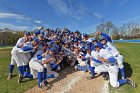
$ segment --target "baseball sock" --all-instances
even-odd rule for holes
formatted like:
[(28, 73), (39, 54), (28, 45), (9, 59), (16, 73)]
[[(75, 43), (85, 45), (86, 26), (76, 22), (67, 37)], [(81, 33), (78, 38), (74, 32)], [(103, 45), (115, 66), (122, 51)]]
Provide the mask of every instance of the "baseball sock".
[(24, 74), (24, 77), (27, 78), (31, 78), (32, 80), (33, 76), (32, 74)]
[(119, 69), (121, 73), (122, 78), (126, 78), (125, 77), (124, 67)]
[(87, 67), (90, 72), (91, 70), (91, 65), (89, 63)]
[(41, 83), (43, 78), (43, 72), (38, 72), (38, 85), (39, 87)]
[(9, 68), (9, 73), (12, 74), (14, 67), (14, 65), (10, 65)]
[(19, 73), (23, 75), (24, 74), (23, 70), (23, 66), (18, 66)]
[(46, 81), (47, 77), (47, 68), (44, 68), (43, 77), (44, 81)]
[(95, 74), (95, 70), (94, 72), (95, 67), (91, 67), (91, 75), (94, 76)]
[(126, 83), (128, 81), (125, 79), (121, 79), (117, 82), (119, 82), (120, 86)]
[(23, 67), (23, 71), (29, 71), (30, 70), (29, 65), (24, 65)]

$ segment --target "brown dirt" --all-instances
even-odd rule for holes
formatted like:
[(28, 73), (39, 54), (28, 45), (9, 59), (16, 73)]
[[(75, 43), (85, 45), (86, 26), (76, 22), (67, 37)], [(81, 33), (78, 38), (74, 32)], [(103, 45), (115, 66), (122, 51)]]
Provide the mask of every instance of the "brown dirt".
[(60, 72), (60, 76), (58, 78), (54, 79), (50, 79), (48, 80), (51, 85), (51, 87), (49, 88), (44, 86), (42, 87), (44, 88), (40, 89), (36, 86), (26, 91), (25, 93), (101, 93), (102, 91), (103, 84), (103, 80), (101, 76), (100, 76), (96, 78), (91, 80), (87, 80), (86, 78), (89, 74), (88, 72), (84, 72), (78, 71), (76, 73), (72, 67), (68, 67), (66, 68)]

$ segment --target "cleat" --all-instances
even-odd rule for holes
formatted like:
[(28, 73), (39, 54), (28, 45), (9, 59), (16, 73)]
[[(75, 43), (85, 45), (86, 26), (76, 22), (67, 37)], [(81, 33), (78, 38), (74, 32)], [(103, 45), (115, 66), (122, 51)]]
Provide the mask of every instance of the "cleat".
[(131, 79), (127, 78), (127, 84), (131, 85), (132, 87), (136, 88), (136, 85)]
[(49, 85), (48, 81), (44, 81), (45, 86), (50, 87), (50, 83)]
[(41, 82), (39, 85), (38, 83), (38, 88), (42, 88), (43, 87)]
[(24, 77), (24, 76), (20, 74), (19, 77), (18, 82), (21, 83)]
[(77, 71), (78, 71), (78, 67), (77, 65), (73, 68)]
[(104, 80), (109, 80), (109, 74), (108, 73), (104, 73), (103, 76)]
[(7, 78), (7, 80), (10, 80), (12, 78), (12, 74), (10, 73)]
[(87, 79), (90, 80), (95, 78), (95, 76), (91, 76), (93, 75), (89, 76), (88, 75)]
[(85, 70), (85, 72), (88, 72), (88, 70)]
[(89, 72), (90, 75), (91, 73), (91, 71), (87, 71)]

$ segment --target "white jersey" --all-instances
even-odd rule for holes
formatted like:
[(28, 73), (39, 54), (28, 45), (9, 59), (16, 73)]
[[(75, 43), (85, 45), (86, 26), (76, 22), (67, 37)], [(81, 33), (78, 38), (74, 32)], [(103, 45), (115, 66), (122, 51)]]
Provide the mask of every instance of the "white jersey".
[[(15, 52), (27, 53), (31, 51), (23, 51), (23, 49), (21, 48), (16, 47), (20, 44), (21, 44), (25, 41), (25, 37), (21, 37), (23, 38), (19, 38), (19, 39), (16, 44), (16, 46), (12, 49), (12, 53), (13, 52), (17, 51)], [(24, 46), (33, 47), (32, 43), (33, 42), (29, 41), (25, 43)]]
[[(113, 56), (112, 55), (107, 49), (102, 49), (98, 52), (98, 56), (102, 58), (107, 59)], [(111, 64), (108, 62), (102, 62), (105, 64)]]
[[(33, 48), (32, 42), (30, 41), (29, 41), (25, 43), (23, 47), (27, 46), (28, 47)], [(18, 52), (24, 53), (28, 53), (32, 51), (33, 50), (23, 51), (23, 49), (21, 47)]]
[(44, 51), (42, 50), (37, 50), (37, 51), (31, 60), (33, 61), (34, 60), (41, 63), (42, 61), (42, 59), (40, 60), (37, 59), (37, 55), (40, 55), (44, 53)]
[(115, 57), (117, 55), (121, 53), (117, 50), (117, 48), (112, 44), (114, 43), (108, 42), (107, 43), (104, 47)]
[(102, 49), (98, 52), (98, 56), (102, 58), (107, 59), (112, 56), (110, 53), (107, 49)]
[[(51, 56), (49, 54), (45, 56), (42, 60), (43, 61), (47, 60), (51, 58)], [(44, 67), (48, 69), (52, 69), (51, 68), (50, 64), (44, 64)], [(57, 60), (53, 59), (55, 60), (51, 61), (53, 63)]]
[(89, 40), (85, 40), (88, 42), (92, 42), (92, 39), (90, 38), (87, 39)]
[(92, 49), (91, 56), (92, 58), (97, 59), (98, 59), (98, 52), (93, 50)]
[(91, 56), (88, 52), (85, 57), (87, 59), (89, 59)]
[(97, 61), (99, 56), (97, 51), (92, 50), (91, 55), (91, 57), (95, 59), (95, 60), (90, 61), (90, 63), (91, 67), (95, 67), (101, 65), (103, 63), (95, 61), (96, 59)]

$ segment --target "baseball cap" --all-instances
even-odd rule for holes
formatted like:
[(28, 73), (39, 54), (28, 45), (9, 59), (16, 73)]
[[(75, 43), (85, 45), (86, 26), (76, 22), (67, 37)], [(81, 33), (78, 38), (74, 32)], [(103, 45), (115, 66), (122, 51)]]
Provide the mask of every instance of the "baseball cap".
[(25, 32), (24, 35), (30, 36), (30, 32)]
[(86, 46), (85, 49), (86, 50), (90, 50), (90, 47)]
[(93, 38), (92, 41), (98, 41), (97, 38)]
[(50, 51), (54, 52), (56, 50), (54, 48), (50, 48)]
[(84, 37), (88, 35), (84, 33), (83, 34)]
[(94, 43), (94, 47), (101, 47), (101, 44), (99, 43), (95, 44)]
[(38, 43), (39, 43), (39, 39), (35, 38), (34, 37), (34, 41)]
[(91, 42), (87, 42), (87, 44), (91, 44)]
[(43, 34), (39, 34), (39, 35), (40, 38), (44, 38), (44, 35)]
[(104, 37), (103, 36), (100, 40), (100, 41), (105, 40), (107, 39)]

